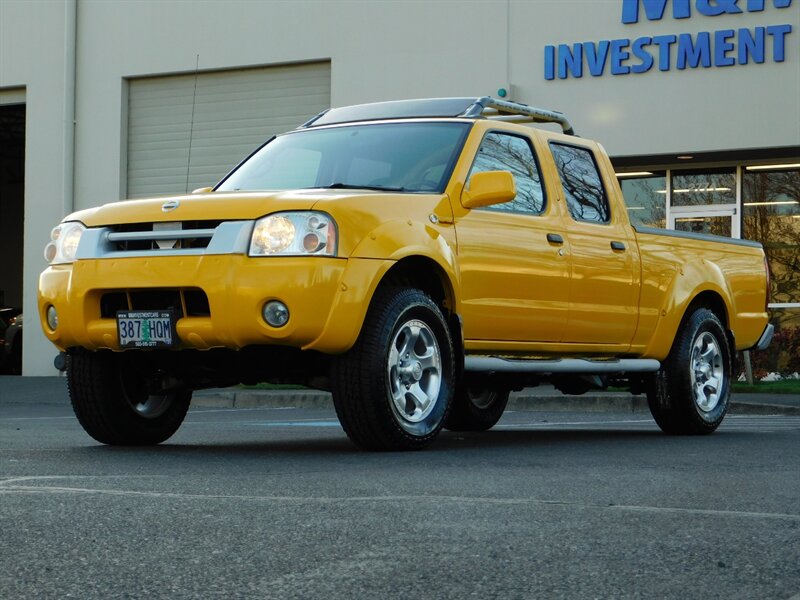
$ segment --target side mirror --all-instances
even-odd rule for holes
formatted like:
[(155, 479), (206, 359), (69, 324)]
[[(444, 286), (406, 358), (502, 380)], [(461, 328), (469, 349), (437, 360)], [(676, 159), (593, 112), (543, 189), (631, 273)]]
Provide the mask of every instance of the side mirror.
[(508, 202), (515, 198), (516, 190), (513, 175), (508, 171), (486, 171), (473, 174), (470, 178), (468, 186), (462, 193), (461, 202), (465, 208), (478, 208)]
[(203, 187), (201, 188), (193, 189), (192, 194), (199, 194), (211, 192), (213, 189), (213, 187)]

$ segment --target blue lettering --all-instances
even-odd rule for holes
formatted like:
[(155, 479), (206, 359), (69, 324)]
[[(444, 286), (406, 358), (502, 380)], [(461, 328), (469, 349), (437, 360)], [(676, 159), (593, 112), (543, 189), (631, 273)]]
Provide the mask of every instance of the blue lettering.
[(626, 49), (630, 46), (630, 41), (627, 39), (619, 39), (611, 41), (611, 73), (614, 75), (628, 74), (631, 69), (627, 66), (623, 66), (622, 63), (630, 58), (630, 54)]
[(727, 66), (731, 66), (735, 64), (735, 59), (727, 54), (736, 48), (733, 42), (727, 41), (735, 36), (735, 30), (720, 30), (715, 32), (714, 37), (714, 65), (720, 67)]
[(555, 52), (555, 47), (551, 45), (547, 45), (545, 48), (545, 80), (553, 80), (555, 75), (554, 74)]
[(785, 59), (785, 36), (792, 31), (792, 26), (789, 24), (780, 25), (768, 26), (766, 29), (766, 34), (773, 37), (773, 60), (776, 62), (783, 62)]
[[(648, 20), (657, 21), (662, 19), (666, 11), (668, 0), (622, 0), (622, 24), (639, 23), (640, 6), (644, 7), (645, 16)], [(698, 11), (705, 16), (718, 16), (724, 14), (742, 14), (742, 9), (738, 6), (739, 0), (696, 0), (695, 4)], [(690, 0), (673, 0), (672, 5), (673, 19), (683, 19), (691, 17), (691, 5)], [(766, 0), (747, 0), (746, 11), (751, 12), (764, 11)], [(774, 7), (778, 9), (791, 7), (792, 0), (773, 0)]]
[(670, 62), (671, 46), (677, 41), (677, 37), (674, 35), (653, 36), (653, 43), (659, 47), (659, 71), (670, 71)]
[(610, 42), (604, 39), (596, 44), (589, 42), (583, 43), (583, 51), (585, 55), (590, 74), (595, 77), (602, 76), (604, 71), (609, 49)]
[(635, 40), (632, 45), (632, 51), (635, 57), (641, 60), (640, 64), (631, 66), (631, 71), (634, 73), (644, 73), (650, 70), (654, 64), (654, 60), (649, 51), (643, 47), (650, 45), (653, 40), (649, 37), (642, 37)]
[(583, 60), (582, 45), (578, 43), (573, 45), (572, 50), (567, 44), (560, 44), (558, 48), (558, 75), (559, 79), (567, 79), (570, 72), (574, 78), (582, 78), (582, 64)]
[(698, 11), (702, 14), (708, 16), (718, 16), (724, 14), (739, 14), (743, 12), (737, 5), (738, 0), (697, 0), (696, 5)]
[(697, 34), (696, 42), (693, 42), (691, 34), (680, 34), (678, 38), (678, 45), (676, 66), (680, 70), (684, 70), (687, 66), (691, 68), (696, 68), (701, 65), (705, 68), (711, 67), (710, 32), (701, 32)]
[(751, 55), (755, 63), (764, 63), (765, 57), (765, 31), (764, 27), (756, 27), (754, 31), (755, 36), (747, 29), (743, 28), (738, 30), (738, 60), (739, 64), (748, 64)]
[[(666, 8), (667, 0), (623, 0), (622, 13), (622, 23), (627, 24), (639, 22), (639, 12), (640, 2), (644, 7), (646, 16), (648, 20), (662, 20)], [(686, 18), (690, 18), (690, 4), (689, 0), (673, 0), (673, 17), (677, 19)]]
[[(765, 6), (765, 0), (747, 0), (747, 12), (759, 12), (764, 10)], [(773, 0), (774, 7), (779, 9), (784, 8), (788, 8), (791, 4), (793, 0)]]

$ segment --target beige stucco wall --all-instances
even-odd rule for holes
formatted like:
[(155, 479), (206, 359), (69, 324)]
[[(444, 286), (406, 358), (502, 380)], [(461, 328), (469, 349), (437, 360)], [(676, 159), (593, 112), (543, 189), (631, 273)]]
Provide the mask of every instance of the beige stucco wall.
[[(79, 209), (119, 199), (125, 184), (126, 79), (142, 76), (192, 72), (198, 54), (201, 71), (330, 59), (332, 68), (332, 104), (339, 105), (398, 98), (494, 94), (498, 88), (510, 83), (517, 101), (565, 111), (581, 135), (599, 139), (614, 156), (798, 145), (800, 137), (800, 2), (778, 11), (770, 0), (762, 13), (676, 20), (671, 17), (629, 25), (621, 24), (621, 0), (417, 0), (163, 2), (88, 0), (44, 1), (0, 0), (0, 89), (25, 87), (27, 110), (25, 263), (24, 267), (25, 313), (34, 316), (36, 279), (45, 265), (41, 253), (50, 229), (70, 206)], [(543, 74), (544, 45), (774, 24), (792, 23), (785, 63), (662, 72), (654, 69), (646, 74), (546, 81)], [(29, 316), (24, 357), (26, 374), (52, 374), (53, 351)], [(74, 6), (77, 19), (74, 166), (73, 182), (69, 53), (70, 15)]]

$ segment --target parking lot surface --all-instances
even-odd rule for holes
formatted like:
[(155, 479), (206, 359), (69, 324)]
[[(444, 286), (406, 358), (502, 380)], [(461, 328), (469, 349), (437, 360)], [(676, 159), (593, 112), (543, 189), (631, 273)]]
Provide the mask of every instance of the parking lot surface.
[(409, 453), (362, 453), (350, 444), (330, 410), (290, 409), (192, 409), (180, 431), (163, 446), (144, 448), (117, 448), (98, 445), (83, 432), (66, 404), (0, 404), (0, 597), (329, 598), (793, 598), (800, 590), (800, 416), (730, 416), (713, 436), (686, 438), (663, 436), (646, 413), (581, 413), (508, 412), (494, 430), (480, 434), (443, 433), (428, 451)]

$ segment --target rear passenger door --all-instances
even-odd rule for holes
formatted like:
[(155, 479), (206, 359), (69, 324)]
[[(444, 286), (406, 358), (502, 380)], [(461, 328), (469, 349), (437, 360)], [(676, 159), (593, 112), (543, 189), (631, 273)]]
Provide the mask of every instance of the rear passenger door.
[(540, 168), (529, 137), (501, 131), (489, 131), (484, 135), (467, 179), (478, 172), (502, 170), (512, 172), (518, 195), (510, 202), (462, 212), (456, 224), (461, 281), (464, 334), (467, 341), (538, 342), (557, 342), (562, 337), (567, 318), (569, 280), (569, 265), (561, 243), (554, 237), (563, 235), (562, 218), (553, 210), (544, 192)]
[(568, 143), (551, 140), (550, 146), (560, 180), (570, 220), (567, 226), (567, 234), (571, 256), (571, 281), (569, 295), (569, 314), (563, 342), (616, 346), (629, 344), (635, 332), (638, 317), (639, 263), (638, 249), (626, 216), (614, 213), (621, 203), (611, 206), (594, 146)]

